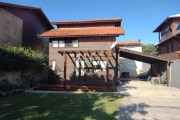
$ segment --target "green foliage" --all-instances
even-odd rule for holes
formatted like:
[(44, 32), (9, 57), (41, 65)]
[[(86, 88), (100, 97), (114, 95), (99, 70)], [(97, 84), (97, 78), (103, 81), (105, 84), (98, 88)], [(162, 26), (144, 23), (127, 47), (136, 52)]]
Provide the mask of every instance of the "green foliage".
[(148, 45), (143, 44), (142, 47), (142, 52), (148, 54), (153, 55), (157, 55), (158, 53), (156, 48), (154, 44), (146, 44)]
[(6, 72), (18, 70), (22, 70), (37, 69), (39, 70), (44, 69), (48, 67), (48, 60), (47, 56), (44, 56), (42, 52), (32, 50), (31, 48), (23, 47), (18, 47), (12, 46), (8, 44), (1, 46), (0, 47), (0, 66), (0, 70), (2, 70)]
[(12, 90), (12, 86), (10, 82), (6, 79), (2, 79), (0, 83), (0, 92), (4, 92), (5, 93), (10, 94)]

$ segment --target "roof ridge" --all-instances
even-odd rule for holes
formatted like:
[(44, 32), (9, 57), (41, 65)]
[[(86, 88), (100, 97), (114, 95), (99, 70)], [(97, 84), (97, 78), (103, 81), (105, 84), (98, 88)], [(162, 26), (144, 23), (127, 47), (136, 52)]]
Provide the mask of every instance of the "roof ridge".
[(68, 20), (56, 21), (53, 22), (78, 22), (85, 21), (86, 22), (91, 21), (95, 21), (108, 20), (123, 20), (120, 18), (103, 18), (101, 19), (97, 19), (83, 20)]

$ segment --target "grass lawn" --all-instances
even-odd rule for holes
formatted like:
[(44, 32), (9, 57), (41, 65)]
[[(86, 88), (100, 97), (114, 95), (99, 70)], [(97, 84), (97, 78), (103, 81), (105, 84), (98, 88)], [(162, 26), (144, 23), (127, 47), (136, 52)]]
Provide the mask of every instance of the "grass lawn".
[(30, 120), (113, 120), (117, 114), (118, 108), (120, 101), (120, 100), (123, 96), (124, 95), (116, 94), (104, 94), (100, 95), (96, 94), (47, 94), (22, 93), (24, 94), (19, 94), (13, 95), (9, 97), (4, 98), (0, 98), (0, 119), (5, 120), (25, 120), (23, 119)]

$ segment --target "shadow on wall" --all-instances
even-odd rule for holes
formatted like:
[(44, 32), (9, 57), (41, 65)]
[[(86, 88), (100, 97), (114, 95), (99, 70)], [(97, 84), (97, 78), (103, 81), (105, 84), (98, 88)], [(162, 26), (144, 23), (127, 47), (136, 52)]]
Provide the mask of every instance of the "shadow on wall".
[(120, 113), (119, 111), (119, 118), (117, 119), (122, 120), (134, 120), (133, 116), (135, 115), (133, 114), (139, 114), (145, 117), (146, 113), (147, 114), (149, 113), (144, 109), (151, 107), (147, 104), (143, 103), (138, 103), (140, 104), (132, 104), (125, 106), (127, 105), (122, 105), (119, 109)]

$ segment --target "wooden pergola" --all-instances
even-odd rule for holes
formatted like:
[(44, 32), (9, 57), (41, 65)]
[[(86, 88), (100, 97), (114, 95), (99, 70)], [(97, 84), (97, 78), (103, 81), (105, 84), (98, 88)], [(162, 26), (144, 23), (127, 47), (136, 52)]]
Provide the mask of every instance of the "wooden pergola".
[[(66, 81), (67, 65), (67, 54), (70, 57), (78, 57), (82, 56), (87, 57), (106, 57), (106, 87), (109, 88), (109, 57), (112, 57), (113, 55), (113, 50), (76, 50), (70, 51), (64, 50), (66, 51), (58, 51), (63, 57), (64, 55), (64, 72), (63, 79), (64, 83), (63, 84), (64, 88), (66, 88)], [(116, 60), (116, 68), (118, 64)]]

